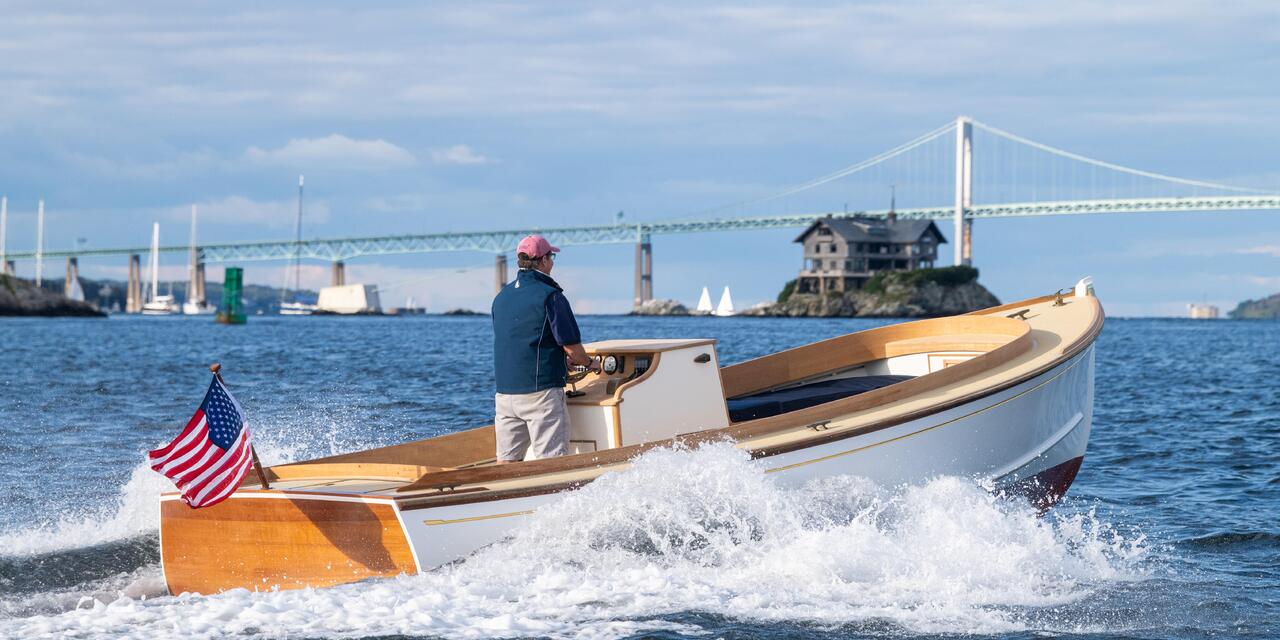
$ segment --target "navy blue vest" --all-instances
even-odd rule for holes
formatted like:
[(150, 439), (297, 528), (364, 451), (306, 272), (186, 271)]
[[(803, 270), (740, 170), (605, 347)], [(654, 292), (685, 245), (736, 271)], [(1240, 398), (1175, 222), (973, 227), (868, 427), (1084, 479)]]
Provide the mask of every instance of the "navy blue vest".
[(551, 277), (533, 269), (520, 269), (515, 280), (503, 287), (493, 301), (491, 312), (494, 329), (494, 355), (496, 391), (505, 394), (523, 394), (565, 386), (567, 375), (565, 354), (554, 338), (547, 309), (548, 297), (562, 290)]

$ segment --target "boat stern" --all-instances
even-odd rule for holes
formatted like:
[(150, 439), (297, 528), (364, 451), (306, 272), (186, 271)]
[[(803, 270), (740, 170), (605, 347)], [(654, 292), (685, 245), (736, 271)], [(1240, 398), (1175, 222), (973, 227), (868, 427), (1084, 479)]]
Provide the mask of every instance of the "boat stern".
[(397, 512), (397, 506), (391, 501), (356, 496), (241, 490), (215, 506), (192, 510), (173, 493), (160, 496), (161, 555), (166, 583), (172, 594), (187, 592), (210, 594), (237, 588), (264, 590), (330, 586), (376, 577), (388, 577), (419, 570)]

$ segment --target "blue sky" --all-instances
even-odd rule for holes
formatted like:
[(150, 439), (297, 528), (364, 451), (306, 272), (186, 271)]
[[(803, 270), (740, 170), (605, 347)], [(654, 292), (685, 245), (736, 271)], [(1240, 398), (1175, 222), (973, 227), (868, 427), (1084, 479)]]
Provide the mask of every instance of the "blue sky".
[[(47, 247), (143, 245), (157, 219), (167, 244), (185, 241), (189, 205), (200, 205), (202, 240), (276, 240), (291, 236), (297, 174), (307, 174), (307, 237), (605, 223), (620, 209), (632, 220), (666, 219), (772, 193), (886, 150), (964, 114), (1030, 138), (1104, 160), (1168, 174), (1280, 190), (1280, 8), (1273, 3), (1147, 2), (1143, 3), (672, 3), (438, 4), (268, 3), (7, 3), (0, 51), (0, 193), (9, 196), (11, 250), (33, 246), (35, 201), (45, 197), (48, 215)], [(1080, 217), (979, 221), (975, 236), (976, 263), (986, 284), (1003, 300), (1039, 294), (1092, 274), (1112, 315), (1182, 315), (1187, 302), (1234, 303), (1280, 291), (1280, 217), (1265, 212), (1206, 215)], [(801, 263), (792, 230), (655, 238), (656, 295), (694, 301), (702, 286), (732, 286), (738, 306), (771, 298)], [(348, 278), (399, 286), (385, 294), (393, 305), (409, 294), (433, 308), (488, 306), (492, 255), (437, 254), (353, 260)], [(582, 312), (620, 311), (630, 305), (633, 248), (621, 245), (569, 248), (555, 272)], [(798, 199), (724, 213), (779, 214), (787, 208), (884, 207), (888, 176)], [(282, 264), (249, 263), (249, 281), (280, 283)], [(121, 276), (123, 259), (85, 262), (85, 275)], [(312, 264), (305, 275), (313, 287), (325, 283), (328, 265)], [(175, 255), (165, 273), (179, 278), (185, 267)]]

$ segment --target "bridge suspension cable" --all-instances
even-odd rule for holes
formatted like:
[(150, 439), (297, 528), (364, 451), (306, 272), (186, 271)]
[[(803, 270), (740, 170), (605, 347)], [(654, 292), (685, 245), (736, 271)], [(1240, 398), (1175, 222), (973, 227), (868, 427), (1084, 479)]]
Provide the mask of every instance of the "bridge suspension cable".
[(974, 126), (994, 135), (1064, 158), (1132, 175), (1189, 186), (1247, 193), (1265, 194), (1273, 193), (1268, 190), (1195, 180), (1131, 168), (1091, 158), (1031, 140), (975, 120), (969, 120)]
[(688, 218), (730, 209), (773, 201), (806, 191), (876, 166), (939, 138), (953, 131), (956, 123), (953, 122), (938, 128), (896, 147), (872, 157), (845, 167), (834, 172), (788, 188), (782, 191), (766, 196), (738, 201), (702, 210), (676, 218), (666, 218), (665, 221)]

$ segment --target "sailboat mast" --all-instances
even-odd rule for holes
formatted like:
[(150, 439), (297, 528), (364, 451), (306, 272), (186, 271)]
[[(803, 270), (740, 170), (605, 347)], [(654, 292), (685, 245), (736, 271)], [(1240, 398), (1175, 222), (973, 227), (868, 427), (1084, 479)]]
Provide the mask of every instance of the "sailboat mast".
[(40, 199), (38, 205), (37, 238), (35, 283), (37, 287), (41, 286), (42, 282), (44, 238), (44, 200)]
[(153, 234), (149, 259), (150, 283), (150, 296), (152, 302), (158, 294), (158, 255), (159, 233), (159, 224), (153, 222)]
[(188, 269), (188, 281), (186, 295), (187, 302), (192, 303), (196, 303), (196, 283), (197, 273), (196, 264), (197, 260), (196, 237), (197, 213), (197, 207), (194, 203), (191, 207), (191, 222)]
[(8, 274), (7, 249), (7, 197), (0, 197), (0, 274)]
[(299, 178), (298, 195), (298, 201), (295, 230), (294, 265), (295, 278), (294, 287), (295, 299), (300, 289), (300, 265), (301, 243), (301, 230), (303, 207), (303, 199), (304, 175), (300, 174)]

